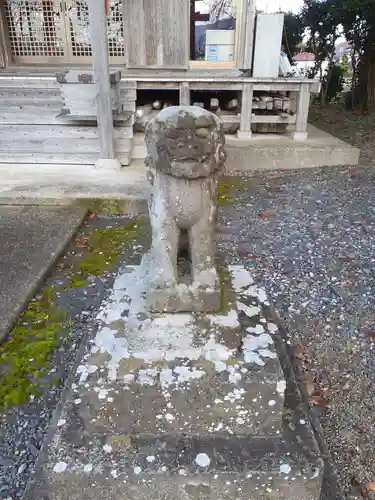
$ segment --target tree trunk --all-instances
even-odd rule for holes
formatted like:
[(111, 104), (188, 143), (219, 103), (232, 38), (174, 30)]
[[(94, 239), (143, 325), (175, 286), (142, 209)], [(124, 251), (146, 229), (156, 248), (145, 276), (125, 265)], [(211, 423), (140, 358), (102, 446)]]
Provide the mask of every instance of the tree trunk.
[(357, 51), (354, 49), (351, 54), (352, 75), (351, 82), (351, 109), (354, 110), (355, 108), (356, 90), (357, 78), (358, 74), (357, 63), (356, 54), (357, 56)]
[(367, 111), (375, 111), (375, 55), (373, 49), (369, 55), (368, 65), (367, 78)]

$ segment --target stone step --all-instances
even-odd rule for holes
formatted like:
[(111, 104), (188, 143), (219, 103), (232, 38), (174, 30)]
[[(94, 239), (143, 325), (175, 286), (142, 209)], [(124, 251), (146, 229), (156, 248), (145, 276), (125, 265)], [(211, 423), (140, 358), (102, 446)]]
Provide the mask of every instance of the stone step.
[(64, 424), (62, 419), (49, 449), (48, 459), (43, 462), (35, 480), (31, 485), (25, 499), (36, 500), (45, 496), (51, 500), (70, 500), (104, 498), (111, 500), (125, 498), (129, 500), (147, 500), (151, 497), (159, 500), (319, 500), (324, 465), (316, 445), (312, 431), (302, 412), (294, 411), (291, 418), (293, 424), (284, 428), (283, 434), (272, 438), (256, 437), (234, 437), (211, 436), (201, 437), (181, 435), (136, 436), (116, 435), (109, 427), (107, 435), (95, 435), (80, 426), (80, 419), (76, 417)]
[[(77, 139), (99, 139), (97, 126), (77, 126), (73, 124), (65, 124), (64, 123), (57, 125), (36, 125), (32, 126), (28, 125), (0, 125), (0, 138), (5, 141), (15, 140), (16, 138), (25, 139), (48, 139), (52, 138)], [(114, 127), (114, 133), (115, 139), (131, 139), (133, 136), (133, 132), (132, 127)]]
[[(90, 422), (90, 431), (97, 435), (101, 434), (104, 421), (111, 417), (111, 431), (118, 435), (143, 434), (157, 435), (167, 433), (196, 435), (202, 437), (215, 434), (225, 436), (276, 435), (280, 432), (284, 399), (284, 383), (278, 360), (269, 360), (263, 368), (259, 370), (241, 360), (231, 359), (233, 365), (220, 362), (215, 364), (210, 361), (200, 359), (189, 362), (175, 359), (169, 363), (151, 362), (143, 362), (132, 357), (121, 361), (116, 382), (103, 383), (99, 372), (74, 392), (74, 397), (82, 402), (73, 410), (83, 422)], [(88, 359), (87, 368), (82, 368), (84, 373), (98, 367), (99, 356), (92, 354)], [(121, 414), (121, 418), (111, 416)], [(223, 372), (218, 372), (222, 366)]]

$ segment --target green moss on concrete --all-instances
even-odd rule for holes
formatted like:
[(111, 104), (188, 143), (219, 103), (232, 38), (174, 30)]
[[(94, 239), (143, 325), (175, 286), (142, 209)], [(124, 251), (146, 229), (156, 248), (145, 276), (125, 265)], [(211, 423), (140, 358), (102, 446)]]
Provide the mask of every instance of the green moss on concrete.
[(238, 176), (224, 176), (219, 179), (218, 188), (218, 205), (224, 207), (230, 205), (235, 205), (241, 202), (237, 195), (246, 191), (250, 187), (251, 183), (251, 179)]
[[(9, 407), (26, 403), (30, 397), (38, 395), (39, 391), (39, 379), (49, 368), (53, 353), (60, 342), (61, 335), (70, 329), (71, 325), (67, 312), (57, 306), (56, 293), (59, 289), (45, 285), (36, 298), (29, 302), (28, 306), (20, 317), (7, 340), (0, 347), (0, 407)], [(100, 275), (113, 265), (119, 255), (133, 244), (142, 232), (143, 221), (138, 221), (125, 226), (94, 230), (89, 237), (89, 248), (86, 256), (74, 265), (73, 272), (69, 282), (70, 287), (76, 288), (86, 286), (88, 275)], [(55, 376), (52, 382), (53, 386), (58, 386), (60, 382)]]
[(88, 276), (97, 276), (102, 274), (115, 263), (116, 259), (127, 249), (131, 247), (144, 232), (143, 228), (144, 220), (138, 220), (126, 226), (115, 227), (95, 230), (89, 237), (89, 250), (86, 256), (74, 267), (72, 276), (69, 282), (69, 287), (76, 288), (85, 286)]
[(7, 407), (26, 403), (31, 395), (38, 395), (38, 380), (48, 368), (54, 351), (59, 342), (59, 338), (64, 328), (67, 317), (67, 312), (56, 306), (55, 297), (55, 292), (50, 286), (45, 286), (37, 300), (32, 300), (16, 324), (9, 338), (0, 347), (0, 407)]

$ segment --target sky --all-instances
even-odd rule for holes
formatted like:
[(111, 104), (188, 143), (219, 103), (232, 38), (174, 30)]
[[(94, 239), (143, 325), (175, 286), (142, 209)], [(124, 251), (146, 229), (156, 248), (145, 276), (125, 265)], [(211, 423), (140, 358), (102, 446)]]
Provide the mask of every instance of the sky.
[[(288, 11), (299, 12), (302, 5), (302, 0), (256, 0), (256, 4), (258, 9), (262, 10), (269, 13), (276, 12), (280, 10), (284, 11)], [(206, 0), (205, 2), (197, 2), (196, 7), (200, 12), (208, 11), (207, 3), (210, 3)]]
[(257, 8), (264, 11), (269, 13), (274, 12), (281, 10), (284, 11), (288, 11), (299, 12), (302, 5), (302, 0), (257, 0), (256, 2)]

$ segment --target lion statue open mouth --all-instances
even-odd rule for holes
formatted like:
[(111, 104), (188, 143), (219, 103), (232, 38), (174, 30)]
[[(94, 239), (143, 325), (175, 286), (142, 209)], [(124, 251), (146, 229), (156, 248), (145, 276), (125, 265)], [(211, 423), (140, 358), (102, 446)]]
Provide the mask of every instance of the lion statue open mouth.
[[(147, 158), (145, 163), (149, 170), (148, 177), (153, 186), (149, 206), (150, 219), (152, 228), (151, 267), (149, 289), (149, 304), (151, 310), (174, 311), (190, 310), (203, 311), (211, 311), (220, 309), (220, 287), (219, 278), (216, 270), (213, 246), (216, 215), (217, 189), (217, 175), (223, 166), (226, 159), (224, 148), (225, 141), (222, 124), (217, 116), (201, 108), (192, 106), (178, 106), (167, 108), (159, 113), (146, 127)], [(189, 253), (191, 257), (192, 282), (188, 289), (178, 284), (177, 271), (177, 257), (181, 230), (188, 233)]]

